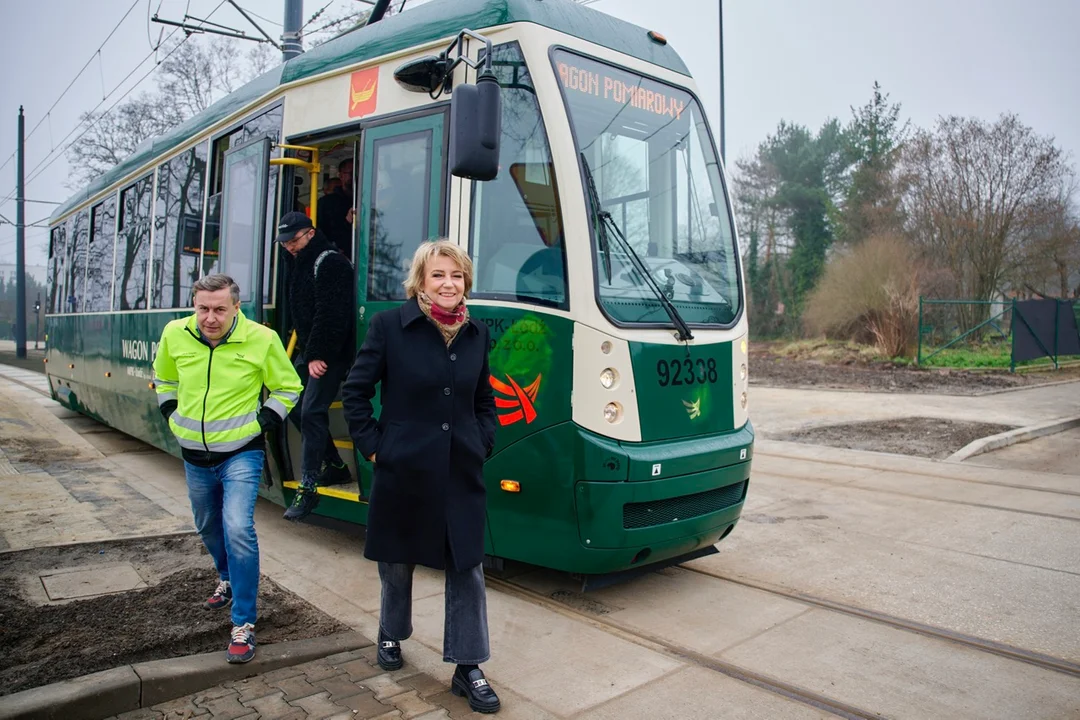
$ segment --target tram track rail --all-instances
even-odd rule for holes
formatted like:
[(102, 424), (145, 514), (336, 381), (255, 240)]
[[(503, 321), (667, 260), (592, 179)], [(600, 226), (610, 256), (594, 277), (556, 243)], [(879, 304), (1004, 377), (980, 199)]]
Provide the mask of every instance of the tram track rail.
[(737, 680), (774, 694), (848, 720), (881, 720), (885, 715), (848, 704), (794, 684), (754, 671), (700, 652), (640, 629), (628, 627), (614, 619), (594, 615), (575, 609), (540, 592), (505, 579), (488, 576), (486, 580), (487, 585), (511, 596), (579, 621), (626, 641), (667, 656)]
[[(963, 483), (1007, 488), (1018, 490), (1069, 496), (1080, 496), (1080, 491), (1034, 485), (1027, 485), (990, 480), (962, 477), (946, 472), (931, 472), (927, 469), (914, 468), (902, 471), (905, 475), (922, 477), (934, 480), (944, 480)], [(818, 458), (809, 458), (794, 454), (786, 454), (772, 450), (755, 450), (755, 456), (802, 462), (807, 462), (827, 466), (831, 465), (865, 470), (877, 473), (899, 472), (872, 463), (844, 462)], [(985, 470), (987, 466), (977, 465), (966, 465), (949, 461), (938, 461), (945, 469), (950, 465), (959, 465), (963, 467), (977, 467)], [(790, 476), (772, 471), (761, 471), (766, 473), (786, 478)]]
[[(952, 505), (999, 511), (1052, 519), (1076, 523), (1080, 521), (1078, 517), (992, 504), (967, 501), (888, 489), (862, 486), (836, 482), (823, 477), (791, 474), (770, 470), (761, 470), (755, 473), (758, 477), (764, 476), (852, 490), (865, 493), (870, 493), (937, 502)], [(1063, 495), (1070, 495), (1073, 493), (1056, 493)], [(1056, 492), (1054, 491), (1038, 490), (1041, 492)], [(1031, 488), (1017, 488), (1027, 490)]]
[[(634, 644), (728, 677), (839, 717), (860, 720), (886, 717), (882, 713), (855, 706), (781, 679), (770, 676), (706, 654), (642, 629), (628, 626), (614, 618), (581, 610), (541, 592), (509, 579), (487, 576), (488, 585), (506, 594), (578, 621)], [(822, 609), (1017, 662), (1021, 662), (1049, 671), (1080, 678), (1080, 664), (1048, 655), (864, 608), (742, 578), (733, 578), (701, 568), (677, 564), (678, 569), (704, 577), (734, 584), (815, 608)]]
[(1080, 664), (1052, 656), (1001, 643), (868, 609), (776, 587), (769, 584), (740, 578), (734, 578), (700, 568), (678, 564), (679, 569), (766, 593), (811, 606), (832, 611), (923, 636), (945, 641), (965, 647), (1074, 677), (1080, 678)]

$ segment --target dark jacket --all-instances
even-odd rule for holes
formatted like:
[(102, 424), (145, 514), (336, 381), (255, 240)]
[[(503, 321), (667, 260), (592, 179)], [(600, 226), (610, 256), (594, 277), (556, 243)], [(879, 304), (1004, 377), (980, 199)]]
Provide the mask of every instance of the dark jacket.
[[(441, 569), (449, 562), (454, 569), (465, 570), (483, 561), (486, 503), (483, 465), (494, 444), (497, 421), (488, 365), (489, 332), (485, 324), (472, 320), (462, 327), (449, 348), (436, 328), (412, 298), (399, 308), (375, 314), (342, 392), (344, 411), (354, 445), (365, 458), (377, 453), (373, 487), (370, 494), (365, 557), (376, 561), (415, 564)], [(376, 419), (371, 401), (380, 382), (381, 415)]]
[(327, 237), (350, 261), (352, 260), (353, 230), (352, 224), (346, 221), (348, 210), (352, 207), (351, 190), (347, 191), (339, 189), (319, 198), (317, 209), (318, 227), (325, 233)]
[(354, 278), (351, 264), (338, 252), (332, 252), (319, 263), (317, 279), (315, 272), (316, 261), (324, 251), (336, 249), (319, 230), (308, 244), (293, 260), (289, 278), (289, 304), (293, 324), (296, 329), (299, 349), (304, 361), (321, 360), (328, 362), (348, 362), (352, 357), (355, 319), (353, 314)]

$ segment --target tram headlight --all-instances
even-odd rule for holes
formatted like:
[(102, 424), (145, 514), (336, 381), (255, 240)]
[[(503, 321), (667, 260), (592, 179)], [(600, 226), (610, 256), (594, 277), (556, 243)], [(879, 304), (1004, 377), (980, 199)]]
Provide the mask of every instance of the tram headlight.
[(742, 410), (747, 408), (748, 401), (747, 392), (742, 392), (740, 398), (740, 403)]
[(606, 340), (601, 343), (601, 352), (604, 354), (610, 354), (612, 347), (612, 343)]
[(747, 354), (748, 347), (747, 342), (744, 338), (740, 344), (740, 350), (743, 355)]
[(740, 379), (744, 381), (747, 379), (747, 366), (744, 362), (740, 367)]
[(618, 373), (614, 368), (607, 368), (602, 370), (599, 377), (601, 385), (606, 389), (612, 389), (617, 383), (619, 378)]
[(622, 419), (623, 411), (621, 405), (616, 402), (611, 402), (604, 407), (603, 414), (606, 421), (613, 424), (618, 422)]

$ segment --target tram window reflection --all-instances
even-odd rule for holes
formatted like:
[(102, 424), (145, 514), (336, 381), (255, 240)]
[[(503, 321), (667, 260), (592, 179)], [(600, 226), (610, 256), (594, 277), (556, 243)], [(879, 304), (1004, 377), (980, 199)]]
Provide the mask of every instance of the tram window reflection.
[(147, 273), (150, 247), (152, 175), (148, 175), (122, 191), (120, 203), (120, 215), (114, 278), (114, 289), (113, 308), (119, 311), (147, 309)]

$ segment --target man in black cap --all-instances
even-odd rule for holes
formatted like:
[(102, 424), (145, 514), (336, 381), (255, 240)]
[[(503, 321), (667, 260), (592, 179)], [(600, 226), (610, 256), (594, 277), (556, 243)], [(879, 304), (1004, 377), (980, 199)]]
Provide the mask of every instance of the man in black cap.
[(353, 354), (353, 270), (350, 263), (303, 212), (290, 212), (281, 217), (276, 240), (294, 257), (288, 283), (288, 298), (292, 319), (298, 338), (298, 350), (294, 363), (305, 388), (301, 400), (289, 416), (302, 434), (301, 482), (293, 502), (284, 515), (285, 519), (298, 520), (308, 515), (318, 503), (317, 486), (351, 482), (351, 474), (335, 447), (329, 428), (329, 409), (350, 367)]

